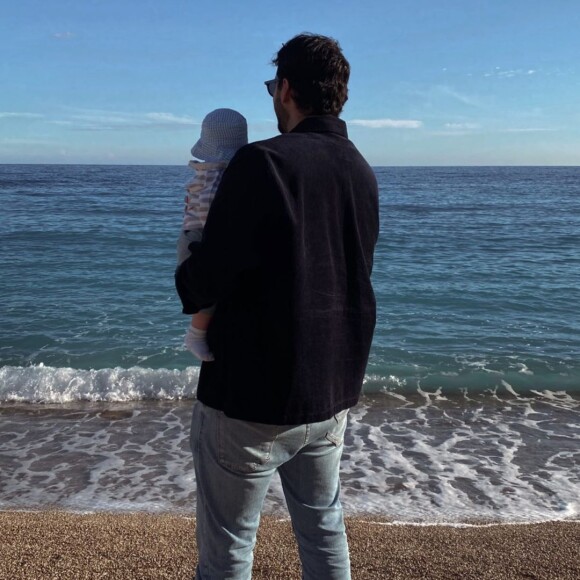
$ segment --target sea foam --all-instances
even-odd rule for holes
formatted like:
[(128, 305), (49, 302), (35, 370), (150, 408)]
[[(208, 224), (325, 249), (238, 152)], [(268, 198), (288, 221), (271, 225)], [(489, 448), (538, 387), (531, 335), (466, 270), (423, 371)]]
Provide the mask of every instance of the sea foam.
[(195, 394), (200, 367), (188, 367), (184, 370), (150, 369), (135, 367), (125, 369), (120, 367), (107, 369), (89, 370), (50, 367), (39, 364), (26, 367), (16, 367), (10, 366), (0, 367), (0, 401), (15, 402), (63, 404), (81, 401), (100, 402), (123, 402), (147, 399), (156, 400), (173, 400), (193, 398)]

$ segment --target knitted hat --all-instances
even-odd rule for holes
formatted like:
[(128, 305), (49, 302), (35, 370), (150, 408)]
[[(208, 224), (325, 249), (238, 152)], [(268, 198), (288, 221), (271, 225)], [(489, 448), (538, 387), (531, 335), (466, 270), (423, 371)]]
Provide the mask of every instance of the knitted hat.
[(204, 118), (201, 128), (201, 137), (191, 149), (191, 155), (198, 159), (209, 162), (218, 162), (222, 161), (229, 162), (239, 148), (248, 143), (246, 119), (239, 113), (231, 109), (223, 108), (212, 111)]

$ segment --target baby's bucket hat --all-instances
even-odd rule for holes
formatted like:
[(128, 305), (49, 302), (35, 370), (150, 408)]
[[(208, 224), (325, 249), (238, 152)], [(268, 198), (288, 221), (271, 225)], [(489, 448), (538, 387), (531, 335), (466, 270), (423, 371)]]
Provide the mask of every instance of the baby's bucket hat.
[(207, 114), (202, 123), (200, 138), (191, 149), (191, 155), (198, 159), (209, 162), (229, 162), (239, 148), (248, 143), (246, 119), (241, 114), (234, 110), (225, 108), (219, 108)]

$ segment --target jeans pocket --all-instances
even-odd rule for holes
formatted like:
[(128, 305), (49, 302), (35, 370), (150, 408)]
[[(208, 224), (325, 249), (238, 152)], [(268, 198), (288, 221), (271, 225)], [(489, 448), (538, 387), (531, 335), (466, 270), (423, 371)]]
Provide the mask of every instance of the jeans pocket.
[(271, 460), (273, 447), (280, 430), (279, 426), (244, 421), (230, 418), (220, 412), (218, 418), (217, 427), (218, 459), (221, 465), (234, 472), (241, 473), (251, 473), (261, 471), (270, 468), (269, 464)]
[(344, 440), (344, 436), (347, 424), (347, 420), (348, 408), (336, 414), (332, 419), (329, 420), (330, 426), (325, 436), (328, 441), (337, 447), (341, 446)]

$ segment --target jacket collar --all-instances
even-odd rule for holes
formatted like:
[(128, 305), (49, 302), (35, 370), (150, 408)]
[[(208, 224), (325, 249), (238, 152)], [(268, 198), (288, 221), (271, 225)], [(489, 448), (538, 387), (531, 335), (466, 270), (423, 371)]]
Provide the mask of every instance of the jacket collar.
[(346, 123), (334, 115), (321, 115), (317, 116), (308, 116), (295, 126), (290, 133), (301, 132), (315, 132), (326, 133), (324, 132), (335, 133), (346, 138), (348, 137)]

